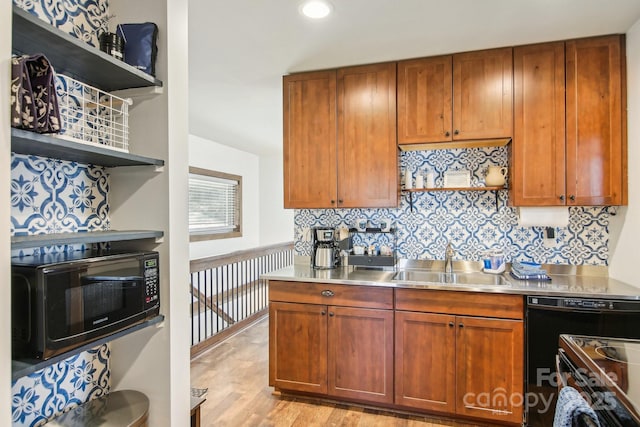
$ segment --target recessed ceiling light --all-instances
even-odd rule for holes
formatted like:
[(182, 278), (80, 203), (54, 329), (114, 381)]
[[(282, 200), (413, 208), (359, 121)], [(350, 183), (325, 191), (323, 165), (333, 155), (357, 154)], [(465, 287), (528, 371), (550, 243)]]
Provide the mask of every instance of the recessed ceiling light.
[(305, 2), (300, 5), (299, 10), (304, 16), (314, 19), (319, 19), (323, 18), (327, 16), (331, 13), (332, 9), (332, 5), (326, 1), (320, 0), (311, 0)]

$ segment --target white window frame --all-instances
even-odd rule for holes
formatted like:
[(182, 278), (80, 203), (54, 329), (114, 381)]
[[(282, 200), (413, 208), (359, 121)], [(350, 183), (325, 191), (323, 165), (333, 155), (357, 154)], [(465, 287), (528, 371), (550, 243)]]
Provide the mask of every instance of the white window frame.
[(192, 175), (198, 175), (206, 177), (213, 177), (237, 182), (236, 191), (236, 214), (237, 224), (233, 229), (215, 230), (207, 229), (200, 231), (193, 231), (189, 228), (190, 242), (240, 237), (242, 236), (242, 178), (241, 176), (194, 167), (189, 167), (190, 179)]

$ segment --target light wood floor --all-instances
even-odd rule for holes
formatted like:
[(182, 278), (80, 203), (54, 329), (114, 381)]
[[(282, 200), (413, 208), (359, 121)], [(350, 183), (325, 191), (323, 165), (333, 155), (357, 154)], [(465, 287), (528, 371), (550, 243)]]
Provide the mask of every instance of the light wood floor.
[(207, 399), (201, 407), (202, 427), (271, 426), (285, 427), (292, 426), (366, 426), (439, 427), (443, 426), (458, 427), (483, 427), (476, 424), (469, 424), (418, 416), (402, 415), (362, 408), (356, 406), (321, 403), (296, 398), (273, 396), (273, 389), (268, 386), (268, 318), (265, 318), (191, 361), (191, 386), (197, 388), (208, 388)]

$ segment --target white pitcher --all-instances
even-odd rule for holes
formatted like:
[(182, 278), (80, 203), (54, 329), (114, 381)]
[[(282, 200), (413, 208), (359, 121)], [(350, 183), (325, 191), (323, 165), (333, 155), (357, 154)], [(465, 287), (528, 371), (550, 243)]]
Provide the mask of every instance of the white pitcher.
[(495, 166), (489, 166), (485, 181), (486, 186), (503, 186), (505, 183), (505, 179), (508, 171), (507, 167)]

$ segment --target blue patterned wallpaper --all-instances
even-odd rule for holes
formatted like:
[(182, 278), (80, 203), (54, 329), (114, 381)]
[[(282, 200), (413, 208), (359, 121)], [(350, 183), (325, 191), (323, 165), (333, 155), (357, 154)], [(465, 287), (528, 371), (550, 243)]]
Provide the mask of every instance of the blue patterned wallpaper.
[(63, 361), (54, 364), (25, 377), (20, 378), (12, 384), (12, 426), (41, 426), (51, 419), (70, 408), (75, 407), (85, 402), (108, 394), (110, 390), (110, 370), (109, 366), (110, 350), (109, 346), (105, 344), (94, 349), (81, 353)]
[[(358, 209), (296, 210), (294, 218), (295, 250), (300, 255), (309, 255), (311, 243), (305, 239), (305, 229), (315, 226), (353, 226), (358, 218), (367, 218), (372, 227), (377, 225), (381, 219), (390, 218), (397, 231), (395, 236), (379, 234), (354, 236), (355, 243), (386, 245), (395, 244), (398, 257), (410, 259), (444, 259), (444, 253), (447, 243), (451, 242), (456, 254), (455, 259), (479, 261), (488, 249), (502, 249), (508, 261), (523, 260), (549, 264), (592, 265), (608, 265), (609, 214), (604, 207), (569, 207), (569, 226), (556, 228), (556, 237), (550, 242), (544, 241), (542, 227), (522, 227), (518, 225), (517, 209), (507, 206), (507, 190), (498, 192), (499, 199), (497, 208), (493, 192), (475, 191), (463, 192), (453, 191), (414, 193), (414, 211), (411, 212), (407, 194), (403, 194), (399, 208), (389, 209)], [(436, 174), (436, 187), (442, 186), (444, 170), (470, 169), (472, 186), (483, 186), (486, 170), (489, 165), (508, 166), (508, 154), (506, 146), (482, 148), (401, 152), (400, 168), (403, 172), (408, 168), (414, 176), (417, 171), (433, 170)]]
[[(110, 226), (108, 201), (109, 179), (105, 169), (73, 162), (12, 154), (11, 173), (11, 235), (107, 230)], [(109, 346), (103, 345), (93, 350), (81, 353), (16, 381), (12, 385), (12, 406), (13, 426), (40, 426), (66, 410), (108, 393), (110, 388)], [(108, 2), (104, 0), (13, 0), (14, 4), (93, 46), (99, 46), (98, 31), (108, 15)], [(35, 249), (29, 252), (20, 250), (12, 252), (12, 256), (29, 255), (40, 251), (55, 252), (85, 249), (84, 245), (70, 245)]]

